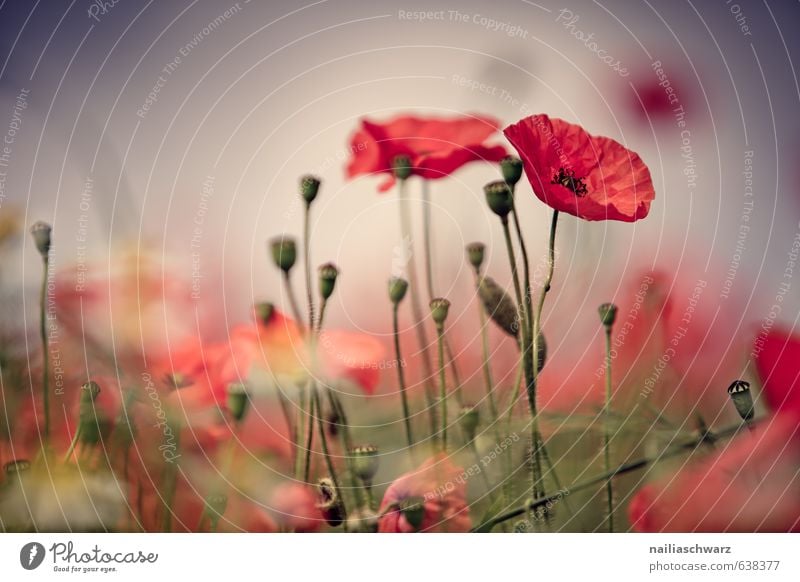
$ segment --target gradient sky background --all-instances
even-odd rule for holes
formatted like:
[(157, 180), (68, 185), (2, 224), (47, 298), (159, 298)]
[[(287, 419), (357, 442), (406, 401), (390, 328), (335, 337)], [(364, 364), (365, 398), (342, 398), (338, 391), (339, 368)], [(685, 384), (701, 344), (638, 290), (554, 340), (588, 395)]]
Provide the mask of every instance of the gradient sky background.
[[(635, 224), (587, 223), (565, 216), (559, 230), (560, 263), (550, 313), (564, 313), (562, 349), (572, 335), (597, 330), (595, 305), (620, 294), (625, 282), (646, 269), (661, 268), (687, 282), (706, 280), (705, 307), (751, 331), (769, 314), (799, 227), (800, 91), (793, 63), (800, 61), (795, 25), (800, 21), (798, 2), (573, 1), (415, 2), (324, 0), (317, 2), (169, 1), (118, 0), (103, 13), (90, 0), (24, 2), (7, 0), (0, 2), (0, 131), (4, 134), (20, 90), (30, 90), (16, 137), (1, 208), (15, 207), (27, 224), (41, 218), (53, 222), (58, 247), (54, 258), (59, 269), (75, 263), (82, 195), (87, 178), (93, 182), (88, 229), (90, 253), (102, 269), (109, 261), (109, 249), (141, 244), (164, 256), (171, 276), (192, 277), (191, 232), (201, 207), (202, 184), (211, 175), (215, 185), (204, 218), (200, 257), (203, 296), (231, 321), (243, 319), (254, 299), (282, 300), (278, 274), (266, 258), (265, 241), (280, 232), (300, 233), (302, 216), (296, 195), (297, 176), (310, 171), (324, 178), (323, 195), (314, 213), (314, 263), (335, 260), (344, 272), (330, 313), (330, 324), (385, 334), (390, 323), (385, 311), (385, 288), (399, 236), (393, 195), (376, 193), (377, 178), (344, 179), (348, 140), (360, 116), (383, 119), (402, 111), (444, 115), (470, 111), (494, 115), (505, 125), (538, 111), (581, 124), (593, 133), (611, 136), (639, 153), (651, 169), (658, 193), (649, 218)], [(456, 300), (471, 297), (471, 276), (463, 262), (463, 244), (482, 239), (493, 248), (490, 271), (509, 284), (499, 225), (484, 209), (482, 185), (498, 175), (494, 167), (476, 164), (433, 186), (438, 291)], [(652, 64), (661, 61), (684, 109), (697, 174), (696, 187), (689, 189), (675, 115), (665, 107)], [(753, 151), (754, 207), (730, 299), (719, 297), (735, 254), (745, 201), (743, 172), (746, 151)], [(544, 255), (549, 212), (524, 188), (520, 208), (535, 263)], [(31, 242), (20, 239), (23, 250), (4, 274), (34, 287), (39, 273)], [(596, 44), (620, 61), (629, 75), (616, 73), (571, 32), (593, 33)], [(784, 302), (780, 320), (794, 327), (800, 308), (796, 288)], [(169, 63), (175, 64), (146, 115), (136, 115)], [(444, 11), (443, 19), (419, 22), (400, 12)], [(475, 81), (497, 89), (472, 90), (460, 80)], [(461, 300), (456, 312), (474, 314), (468, 302)], [(509, 25), (491, 31), (484, 18)], [(18, 307), (31, 315), (36, 307), (30, 300)], [(568, 29), (564, 9), (579, 17)], [(212, 30), (203, 30), (229, 10)]]

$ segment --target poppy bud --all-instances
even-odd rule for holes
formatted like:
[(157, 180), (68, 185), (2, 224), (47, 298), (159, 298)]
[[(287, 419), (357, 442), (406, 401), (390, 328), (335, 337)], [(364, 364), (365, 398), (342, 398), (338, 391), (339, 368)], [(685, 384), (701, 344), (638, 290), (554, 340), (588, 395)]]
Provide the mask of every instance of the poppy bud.
[(484, 258), (485, 245), (480, 242), (473, 242), (466, 246), (467, 255), (470, 263), (476, 270), (479, 270), (483, 264)]
[(408, 281), (398, 277), (392, 277), (389, 281), (389, 286), (388, 284), (390, 298), (393, 304), (399, 304), (405, 296), (408, 288)]
[(271, 247), (274, 263), (282, 270), (288, 273), (295, 264), (297, 255), (296, 243), (291, 237), (280, 237), (275, 239), (271, 243)]
[(320, 179), (312, 175), (306, 175), (300, 178), (300, 192), (307, 205), (310, 205), (316, 197), (318, 193), (320, 185)]
[(4, 468), (4, 472), (7, 478), (18, 477), (30, 470), (31, 462), (25, 459), (18, 459), (5, 463)]
[(470, 442), (474, 440), (476, 434), (476, 430), (479, 423), (479, 412), (477, 408), (471, 405), (467, 405), (462, 408), (459, 417), (459, 422), (461, 427), (468, 442)]
[(750, 422), (754, 417), (754, 405), (749, 383), (742, 380), (735, 380), (728, 388), (728, 392), (735, 407), (741, 418), (746, 422)]
[(523, 168), (522, 161), (518, 158), (513, 156), (508, 156), (499, 161), (504, 181), (511, 186), (513, 186), (521, 179)]
[(95, 401), (100, 392), (100, 386), (94, 381), (85, 382), (81, 387), (80, 397), (81, 403), (91, 403)]
[(346, 528), (347, 532), (360, 533), (376, 533), (378, 529), (378, 515), (371, 509), (364, 507), (355, 510), (351, 512), (348, 518)]
[(339, 271), (337, 267), (332, 263), (328, 263), (319, 267), (319, 284), (320, 294), (323, 299), (328, 299), (332, 294), (334, 290), (336, 281)]
[(320, 478), (317, 484), (319, 502), (318, 500), (317, 505), (326, 521), (332, 527), (337, 527), (342, 524), (344, 515), (343, 506), (338, 492), (332, 480), (328, 477)]
[(52, 227), (48, 224), (42, 221), (37, 221), (31, 226), (30, 231), (38, 251), (43, 258), (48, 256), (51, 245), (51, 237)]
[(392, 168), (395, 178), (401, 180), (405, 180), (411, 175), (412, 165), (410, 157), (405, 155), (396, 155), (392, 162)]
[(415, 531), (421, 528), (425, 515), (424, 498), (420, 497), (409, 497), (399, 502), (399, 509), (402, 514)]
[(240, 422), (244, 417), (247, 411), (249, 402), (249, 394), (243, 383), (232, 383), (227, 386), (227, 408), (235, 422)]
[(512, 195), (509, 186), (503, 181), (493, 181), (484, 186), (484, 191), (488, 205), (492, 211), (503, 219), (505, 219), (512, 209)]
[(378, 448), (372, 445), (365, 445), (354, 448), (351, 452), (353, 461), (353, 469), (356, 475), (366, 484), (371, 484), (372, 480), (377, 472), (379, 465)]
[(432, 317), (438, 328), (442, 327), (447, 318), (450, 305), (450, 303), (447, 299), (441, 298), (435, 298), (429, 303)]
[(274, 304), (270, 302), (261, 302), (256, 304), (254, 308), (257, 320), (264, 325), (268, 324), (274, 312)]
[(617, 306), (612, 303), (604, 303), (599, 306), (598, 310), (602, 324), (607, 328), (611, 328), (615, 322), (617, 311)]
[(491, 278), (487, 276), (481, 279), (478, 290), (478, 294), (489, 317), (504, 331), (508, 334), (514, 337), (518, 337), (519, 327), (519, 314), (515, 303), (511, 297), (506, 293), (504, 289)]

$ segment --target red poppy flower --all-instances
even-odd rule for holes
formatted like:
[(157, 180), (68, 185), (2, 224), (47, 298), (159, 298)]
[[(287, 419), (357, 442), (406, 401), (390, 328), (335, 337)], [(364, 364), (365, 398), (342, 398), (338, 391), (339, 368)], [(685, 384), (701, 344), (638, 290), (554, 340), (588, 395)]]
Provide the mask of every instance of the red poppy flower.
[(791, 335), (788, 331), (778, 328), (773, 328), (769, 333), (756, 339), (756, 366), (763, 385), (763, 396), (772, 409), (778, 411), (792, 411), (800, 415), (800, 368), (797, 364), (800, 360), (800, 337)]
[(587, 220), (614, 220), (632, 222), (646, 217), (655, 194), (648, 168), (638, 155), (610, 138), (591, 135), (579, 126), (541, 114), (528, 117), (506, 128), (504, 133), (518, 152), (523, 162), (526, 175), (537, 197), (553, 208)]
[[(379, 531), (384, 533), (439, 532), (468, 532), (471, 524), (466, 499), (466, 475), (462, 469), (454, 464), (444, 455), (440, 454), (427, 460), (417, 469), (403, 475), (391, 484), (384, 495), (380, 510)], [(404, 510), (408, 503), (419, 508), (418, 521), (412, 516), (414, 509)]]
[(723, 531), (756, 532), (764, 531), (775, 532), (800, 531), (800, 439), (800, 417), (788, 412), (756, 426), (753, 432), (745, 431), (719, 453), (691, 463), (677, 473), (657, 482), (649, 484), (638, 491), (629, 505), (629, 518), (634, 529), (641, 532), (719, 532)]
[(384, 192), (391, 188), (395, 181), (392, 172), (393, 159), (400, 154), (410, 157), (413, 174), (428, 179), (438, 179), (447, 176), (467, 163), (480, 160), (497, 162), (507, 155), (504, 147), (500, 145), (491, 146), (483, 143), (499, 129), (499, 121), (488, 116), (468, 115), (451, 118), (427, 118), (406, 115), (396, 117), (384, 123), (377, 123), (362, 118), (361, 126), (351, 138), (351, 151), (353, 156), (347, 167), (348, 178), (366, 174), (383, 173), (389, 177), (379, 187), (379, 191)]

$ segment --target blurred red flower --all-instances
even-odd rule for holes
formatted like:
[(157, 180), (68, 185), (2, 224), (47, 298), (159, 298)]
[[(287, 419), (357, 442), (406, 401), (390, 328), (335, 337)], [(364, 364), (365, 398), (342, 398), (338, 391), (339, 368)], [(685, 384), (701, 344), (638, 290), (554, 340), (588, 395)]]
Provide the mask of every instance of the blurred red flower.
[(537, 197), (553, 208), (587, 220), (614, 220), (632, 222), (646, 217), (655, 194), (649, 170), (639, 156), (612, 139), (600, 136), (592, 136), (581, 127), (559, 119), (550, 119), (547, 115), (539, 114), (522, 119), (504, 130), (505, 135), (517, 150), (523, 162), (526, 175)]
[(775, 326), (768, 333), (757, 338), (755, 348), (756, 354), (756, 366), (763, 385), (763, 397), (774, 411), (792, 411), (800, 416), (800, 365), (800, 337), (792, 335), (784, 329)]
[(499, 121), (491, 117), (478, 115), (467, 115), (450, 118), (427, 118), (406, 115), (393, 118), (383, 123), (362, 119), (361, 126), (351, 138), (352, 157), (347, 168), (347, 175), (349, 179), (361, 175), (380, 173), (386, 174), (387, 178), (379, 187), (379, 192), (385, 192), (393, 186), (395, 181), (392, 172), (393, 159), (399, 155), (405, 155), (410, 158), (413, 174), (428, 179), (439, 179), (447, 176), (469, 162), (480, 160), (496, 162), (506, 156), (506, 149), (501, 145), (484, 145), (485, 141), (499, 130)]
[[(427, 460), (417, 469), (404, 474), (392, 483), (385, 493), (380, 509), (379, 532), (388, 533), (435, 532), (468, 532), (471, 524), (466, 498), (465, 472), (455, 465), (442, 453)], [(403, 510), (405, 504), (410, 503), (415, 505), (422, 504), (419, 524), (411, 523), (415, 520), (409, 517), (409, 513)]]

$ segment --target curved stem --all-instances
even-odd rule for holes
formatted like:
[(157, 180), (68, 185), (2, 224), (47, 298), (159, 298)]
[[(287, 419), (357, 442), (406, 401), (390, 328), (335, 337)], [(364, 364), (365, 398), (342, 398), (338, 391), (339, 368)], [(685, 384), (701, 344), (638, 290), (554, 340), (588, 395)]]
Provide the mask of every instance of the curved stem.
[(398, 312), (399, 304), (395, 303), (393, 306), (393, 330), (394, 344), (398, 374), (398, 380), (401, 397), (408, 446), (410, 450), (414, 445), (410, 416), (410, 411), (404, 374), (399, 335), (399, 329)]
[[(605, 389), (604, 424), (604, 467), (606, 472), (610, 471), (610, 406), (612, 387), (611, 364), (612, 366), (611, 349), (611, 326), (605, 326), (605, 356), (606, 360)], [(614, 526), (613, 513), (614, 509), (612, 480), (610, 478), (606, 483), (607, 511), (609, 532), (614, 532)]]
[[(309, 483), (311, 466), (311, 455), (313, 443), (314, 420), (317, 413), (315, 401), (312, 396), (309, 400), (309, 406), (307, 424), (308, 422), (305, 445), (305, 459), (303, 476), (303, 480), (305, 483)], [(309, 393), (313, 390), (313, 386), (309, 386)]]
[[(617, 476), (637, 470), (665, 459), (673, 457), (696, 448), (705, 442), (708, 437), (704, 434), (692, 440), (669, 448), (654, 457), (645, 457), (621, 465), (614, 469), (574, 485), (570, 489), (560, 490), (553, 494), (536, 499), (529, 503), (504, 513), (473, 529), (487, 531), (496, 525), (557, 500), (561, 497), (579, 491), (593, 488), (600, 484)], [(716, 438), (723, 438), (734, 436), (742, 426), (737, 424), (715, 433)]]
[(411, 232), (411, 223), (407, 200), (405, 194), (406, 180), (398, 180), (398, 195), (400, 214), (401, 235), (403, 242), (408, 247), (403, 249), (403, 255), (408, 257), (407, 273), (412, 311), (417, 339), (422, 357), (425, 391), (428, 408), (430, 412), (430, 432), (435, 443), (436, 439), (437, 425), (435, 399), (435, 390), (433, 386), (433, 366), (428, 349), (428, 340), (424, 325), (424, 316), (420, 301), (415, 262), (413, 254), (413, 240)]
[[(330, 452), (322, 416), (322, 408), (318, 390), (316, 383), (312, 382), (311, 390), (312, 402), (312, 407), (317, 409), (316, 417), (322, 450), (331, 479), (337, 491), (342, 492)], [(343, 521), (346, 521), (347, 515), (344, 501), (344, 497), (340, 495), (342, 506)]]
[(50, 430), (49, 357), (50, 359), (47, 329), (47, 281), (49, 274), (49, 255), (45, 254), (43, 257), (43, 274), (40, 295), (40, 334), (43, 352), (43, 369), (42, 376), (44, 424), (43, 447), (46, 452), (49, 446)]
[(290, 275), (288, 271), (282, 271), (284, 276), (284, 281), (289, 301), (292, 314), (298, 325), (302, 327), (303, 318), (301, 314), (291, 281)]
[(315, 320), (314, 311), (313, 292), (312, 288), (311, 277), (310, 246), (310, 203), (305, 204), (304, 221), (304, 265), (306, 288), (308, 311), (308, 329), (313, 333)]
[(440, 394), (441, 435), (441, 445), (442, 451), (446, 452), (447, 448), (447, 429), (448, 425), (447, 410), (447, 392), (445, 368), (444, 347), (444, 325), (437, 325), (439, 366)]

